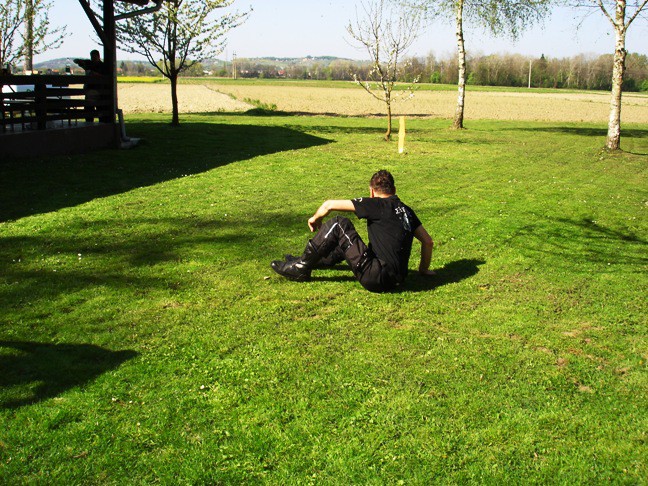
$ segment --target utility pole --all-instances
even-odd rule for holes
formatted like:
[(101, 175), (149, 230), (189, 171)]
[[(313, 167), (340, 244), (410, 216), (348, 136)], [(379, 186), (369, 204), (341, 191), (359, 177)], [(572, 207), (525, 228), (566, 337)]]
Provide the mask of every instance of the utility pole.
[(237, 52), (233, 52), (232, 63), (232, 78), (236, 80), (237, 78), (236, 53)]
[(532, 61), (530, 58), (529, 62), (529, 66), (528, 83), (528, 87), (529, 89), (531, 88), (531, 84), (532, 66)]

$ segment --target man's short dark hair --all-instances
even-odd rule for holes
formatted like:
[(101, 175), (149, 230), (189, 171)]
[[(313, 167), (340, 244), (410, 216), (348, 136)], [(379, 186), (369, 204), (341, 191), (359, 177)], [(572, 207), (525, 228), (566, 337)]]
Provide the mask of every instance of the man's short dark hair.
[(380, 170), (373, 175), (370, 182), (370, 186), (373, 190), (382, 194), (391, 195), (396, 193), (394, 179), (390, 172), (384, 170)]

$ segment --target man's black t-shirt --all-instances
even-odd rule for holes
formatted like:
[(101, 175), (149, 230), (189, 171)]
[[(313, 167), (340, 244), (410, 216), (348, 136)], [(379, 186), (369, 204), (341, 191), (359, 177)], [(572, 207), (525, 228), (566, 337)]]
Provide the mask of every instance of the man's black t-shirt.
[(413, 210), (399, 200), (398, 196), (394, 195), (386, 198), (359, 198), (352, 200), (357, 218), (366, 219), (370, 243), (369, 247), (379, 259), (386, 263), (397, 277), (402, 281), (406, 277), (414, 233), (421, 223)]

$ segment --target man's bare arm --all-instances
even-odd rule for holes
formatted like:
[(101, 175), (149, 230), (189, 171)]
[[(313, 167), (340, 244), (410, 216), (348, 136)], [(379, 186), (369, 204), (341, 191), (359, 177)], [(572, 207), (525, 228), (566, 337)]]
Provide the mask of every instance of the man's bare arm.
[(421, 257), (419, 267), (419, 273), (422, 275), (435, 275), (435, 272), (429, 269), (431, 262), (434, 243), (431, 237), (422, 225), (414, 231), (414, 237), (421, 242)]
[(313, 232), (318, 230), (321, 226), (322, 219), (328, 215), (332, 211), (336, 211), (355, 212), (355, 207), (351, 200), (328, 200), (323, 203), (308, 221), (309, 228)]

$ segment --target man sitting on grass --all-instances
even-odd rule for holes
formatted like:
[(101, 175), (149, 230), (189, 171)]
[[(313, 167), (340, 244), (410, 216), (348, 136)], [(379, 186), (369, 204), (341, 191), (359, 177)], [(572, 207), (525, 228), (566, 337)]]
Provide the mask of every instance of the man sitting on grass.
[[(275, 260), (271, 264), (272, 269), (286, 278), (297, 281), (306, 281), (310, 279), (311, 271), (317, 264), (329, 266), (346, 260), (361, 285), (369, 291), (378, 292), (388, 291), (404, 282), (407, 272), (413, 237), (421, 242), (421, 255), (419, 273), (423, 275), (434, 275), (433, 271), (429, 270), (434, 242), (412, 209), (402, 203), (396, 194), (393, 176), (387, 171), (381, 170), (373, 175), (370, 182), (370, 197), (350, 200), (326, 200), (308, 221), (310, 230), (317, 233), (307, 244), (302, 256), (297, 258), (287, 254), (286, 261)], [(358, 218), (367, 220), (367, 226), (370, 243), (366, 246), (348, 218), (337, 216), (322, 224), (322, 219), (332, 211), (354, 212)]]

